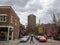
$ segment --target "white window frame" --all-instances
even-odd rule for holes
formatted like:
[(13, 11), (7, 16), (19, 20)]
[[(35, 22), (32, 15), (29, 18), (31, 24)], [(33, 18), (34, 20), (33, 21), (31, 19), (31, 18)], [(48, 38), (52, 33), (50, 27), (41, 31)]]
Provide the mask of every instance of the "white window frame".
[[(7, 14), (0, 14), (0, 22), (6, 22), (7, 22)], [(3, 16), (5, 19), (5, 21), (4, 21)], [(2, 16), (2, 17), (1, 18), (1, 16)], [(4, 16), (5, 16), (6, 17), (4, 17)], [(1, 19), (2, 19), (2, 20), (1, 21)]]
[(13, 16), (11, 16), (11, 23), (13, 23)]

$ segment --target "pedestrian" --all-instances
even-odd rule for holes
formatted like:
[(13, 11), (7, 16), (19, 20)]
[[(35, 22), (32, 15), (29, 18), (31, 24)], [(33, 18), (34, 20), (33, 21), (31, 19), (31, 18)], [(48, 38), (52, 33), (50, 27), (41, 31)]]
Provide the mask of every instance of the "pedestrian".
[(30, 44), (31, 43), (33, 42), (34, 44), (33, 37), (35, 35), (31, 34)]
[(48, 38), (48, 36), (46, 34), (44, 35), (47, 40)]

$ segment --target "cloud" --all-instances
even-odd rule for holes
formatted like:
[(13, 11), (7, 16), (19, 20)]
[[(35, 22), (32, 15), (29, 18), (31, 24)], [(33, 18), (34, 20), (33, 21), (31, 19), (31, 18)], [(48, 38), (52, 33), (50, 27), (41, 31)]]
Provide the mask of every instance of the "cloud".
[[(31, 0), (29, 1), (28, 1), (24, 7), (21, 6), (16, 4), (17, 5), (13, 5), (14, 9), (18, 11), (23, 12), (27, 11), (28, 13), (28, 11), (31, 12), (32, 11), (33, 12), (38, 10), (39, 8), (40, 10), (43, 9), (42, 6), (39, 1), (37, 3), (36, 0), (32, 0), (34, 1)], [(22, 5), (22, 3), (20, 4)], [(23, 2), (23, 4), (24, 4), (24, 3)], [(18, 8), (18, 9), (17, 10), (17, 8)]]
[(59, 6), (60, 8), (60, 0), (54, 0), (53, 7), (58, 8), (60, 9)]
[(12, 0), (10, 1), (11, 5), (19, 5), (20, 7), (24, 7), (27, 3), (29, 0)]
[(0, 0), (0, 4), (1, 6), (10, 5), (10, 3), (9, 5), (10, 0)]
[(0, 0), (0, 2), (6, 2), (11, 0)]
[(3, 5), (8, 5), (12, 6), (15, 5), (19, 5), (20, 7), (24, 7), (29, 0), (2, 0), (1, 2), (0, 0), (0, 4)]
[[(33, 14), (36, 15), (36, 22), (39, 23), (39, 18), (41, 20), (41, 23), (49, 23), (49, 22), (51, 23), (51, 22), (53, 22), (52, 17), (51, 17), (53, 10), (56, 10), (56, 9), (54, 9), (52, 5), (53, 4), (53, 0), (52, 1), (49, 1), (49, 0), (48, 1), (46, 0), (46, 1), (39, 0), (37, 1), (37, 0), (34, 0), (32, 1), (32, 0), (28, 1), (27, 4), (25, 5), (25, 7), (21, 7), (18, 5), (16, 7), (14, 6), (15, 8), (14, 9), (16, 9), (17, 12), (20, 12), (20, 15), (22, 15), (22, 16), (20, 16), (21, 19), (24, 17), (24, 20), (21, 20), (21, 21), (23, 24), (27, 23), (27, 18), (29, 14)], [(50, 19), (48, 19), (49, 17)], [(19, 15), (19, 13), (18, 14)], [(18, 9), (17, 8), (18, 8)], [(22, 17), (22, 18), (21, 17)]]
[[(0, 0), (0, 6), (5, 5), (12, 6), (15, 11), (20, 18), (21, 22), (21, 23), (25, 25), (27, 22), (28, 24), (27, 19), (29, 14), (34, 14), (36, 16), (36, 20), (38, 20), (35, 22), (39, 23), (39, 18), (41, 21), (41, 23), (52, 23), (54, 21), (52, 19), (53, 11), (56, 15), (55, 14), (56, 18), (60, 16), (56, 16), (60, 14), (60, 0)], [(49, 19), (48, 20), (48, 18), (49, 18)]]
[(32, 1), (33, 0), (29, 1), (25, 7), (30, 11), (35, 11), (39, 9), (42, 9), (43, 8), (41, 2), (38, 0), (34, 0)]

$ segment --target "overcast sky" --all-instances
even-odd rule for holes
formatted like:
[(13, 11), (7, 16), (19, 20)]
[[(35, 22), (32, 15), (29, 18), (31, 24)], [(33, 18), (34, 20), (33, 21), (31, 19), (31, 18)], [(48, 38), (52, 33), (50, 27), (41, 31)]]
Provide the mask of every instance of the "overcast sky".
[(19, 17), (20, 18), (20, 22), (25, 25), (29, 22), (27, 21), (28, 15), (33, 14), (36, 16), (36, 23), (39, 23), (39, 18), (40, 20), (41, 23), (46, 23), (44, 24), (48, 23), (52, 23), (53, 22), (52, 18), (53, 20), (53, 11), (55, 14), (57, 20), (58, 18), (57, 17), (59, 16), (56, 16), (60, 14), (60, 0), (0, 0), (0, 6), (12, 6), (12, 7), (15, 11)]

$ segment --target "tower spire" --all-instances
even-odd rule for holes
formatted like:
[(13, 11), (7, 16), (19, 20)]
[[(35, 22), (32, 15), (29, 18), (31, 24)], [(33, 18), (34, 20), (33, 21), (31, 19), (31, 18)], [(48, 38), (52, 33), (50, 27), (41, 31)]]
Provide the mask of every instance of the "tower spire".
[(53, 15), (53, 22), (56, 23), (56, 18), (54, 12)]

